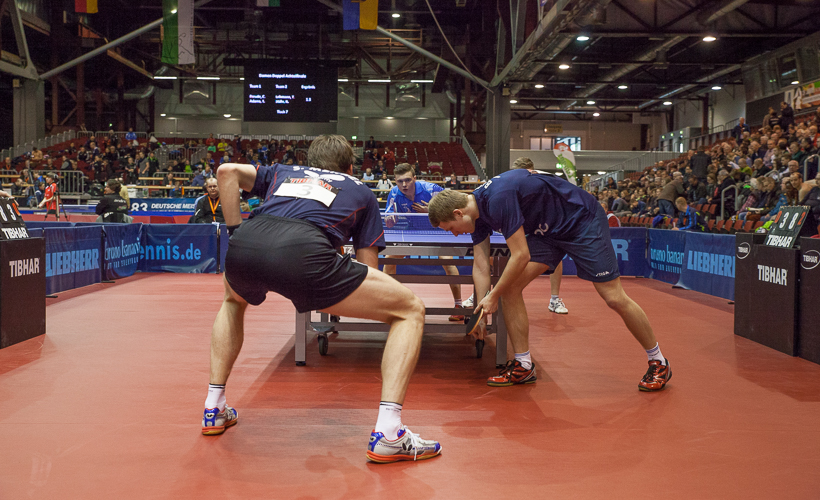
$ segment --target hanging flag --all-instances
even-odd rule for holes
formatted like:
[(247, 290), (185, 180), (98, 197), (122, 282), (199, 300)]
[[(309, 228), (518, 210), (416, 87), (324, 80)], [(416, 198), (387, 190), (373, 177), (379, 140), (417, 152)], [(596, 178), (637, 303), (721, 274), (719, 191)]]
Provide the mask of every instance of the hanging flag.
[(378, 24), (378, 0), (343, 0), (343, 29), (348, 30), (360, 29), (375, 30)]
[(195, 63), (194, 46), (193, 14), (194, 10), (193, 0), (163, 0), (162, 49), (162, 62), (169, 64), (182, 65)]
[(280, 0), (257, 0), (257, 4), (256, 2), (257, 7), (280, 7)]
[(574, 155), (569, 146), (564, 143), (557, 143), (554, 147), (554, 153), (557, 159), (558, 164), (563, 171), (567, 180), (574, 185), (577, 185), (576, 169)]
[(90, 14), (97, 13), (98, 9), (97, 0), (75, 0), (75, 13), (86, 13)]

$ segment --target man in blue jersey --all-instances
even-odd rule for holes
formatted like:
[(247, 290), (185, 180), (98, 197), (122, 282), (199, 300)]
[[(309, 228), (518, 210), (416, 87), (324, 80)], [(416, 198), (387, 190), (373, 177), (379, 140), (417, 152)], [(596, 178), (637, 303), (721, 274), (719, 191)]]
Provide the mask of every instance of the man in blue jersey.
[(680, 214), (681, 226), (679, 227), (673, 227), (674, 230), (681, 230), (699, 232), (706, 232), (706, 223), (703, 214), (687, 203), (686, 198), (680, 197), (676, 199), (676, 206), (681, 215)]
[[(407, 163), (401, 163), (394, 168), (394, 180), (396, 185), (392, 188), (387, 197), (385, 213), (426, 213), (429, 201), (438, 193), (444, 191), (442, 187), (434, 183), (416, 179), (414, 167)], [(457, 284), (449, 284), (454, 300), (455, 308), (462, 308), (461, 287)], [(456, 266), (442, 266), (447, 275), (460, 275)], [(396, 265), (384, 265), (384, 273), (396, 275)], [(464, 315), (450, 315), (449, 321), (464, 321)], [(387, 217), (385, 223), (389, 229), (395, 224), (395, 218)]]
[[(384, 234), (377, 201), (369, 188), (351, 175), (354, 152), (343, 136), (325, 135), (313, 140), (307, 155), (308, 167), (280, 165), (257, 166), (227, 163), (221, 166), (217, 174), (222, 196), (223, 212), (231, 236), (225, 262), (225, 296), (212, 330), (210, 383), (202, 423), (202, 433), (208, 435), (220, 434), (238, 421), (237, 411), (226, 405), (225, 386), (243, 342), (244, 313), (248, 304), (260, 305), (270, 290), (290, 299), (299, 312), (318, 310), (335, 315), (370, 319), (391, 324), (382, 362), (382, 388), (378, 419), (367, 446), (367, 457), (372, 461), (381, 463), (432, 458), (441, 452), (440, 443), (421, 439), (401, 424), (401, 411), (407, 387), (419, 354), (425, 313), (424, 303), (408, 289), (377, 269), (379, 251), (385, 247)], [(240, 190), (265, 199), (248, 220), (240, 225)], [(358, 262), (336, 251), (351, 239), (355, 248)]]
[[(579, 278), (592, 282), (606, 304), (621, 316), (627, 327), (648, 353), (649, 368), (639, 383), (639, 389), (646, 391), (662, 390), (671, 377), (671, 370), (659, 347), (644, 311), (626, 295), (620, 283), (617, 259), (612, 246), (605, 212), (592, 195), (562, 179), (542, 172), (520, 169), (502, 173), (476, 189), (472, 195), (450, 191), (439, 194), (430, 202), (429, 217), (432, 224), (455, 234), (471, 233), (474, 245), (474, 262), (473, 275), (476, 297), (484, 297), (476, 306), (489, 314), (496, 312), (499, 299), (504, 303), (504, 316), (515, 356), (497, 376), (488, 379), (488, 385), (497, 387), (536, 382), (536, 371), (529, 352), (528, 340), (529, 324), (522, 291), (531, 281), (545, 272), (554, 270), (566, 254), (575, 261)], [(490, 251), (490, 236), (495, 229), (505, 236), (510, 253), (510, 258), (498, 282), (489, 294), (485, 295), (490, 287), (489, 263)], [(479, 336), (486, 334), (483, 324)]]

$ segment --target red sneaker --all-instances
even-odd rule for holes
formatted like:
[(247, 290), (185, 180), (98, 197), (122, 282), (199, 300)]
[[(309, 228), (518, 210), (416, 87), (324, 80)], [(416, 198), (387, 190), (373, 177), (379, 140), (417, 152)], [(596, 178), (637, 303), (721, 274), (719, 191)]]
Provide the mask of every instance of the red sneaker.
[(639, 383), (639, 389), (642, 391), (659, 391), (664, 389), (667, 382), (671, 379), (672, 374), (668, 359), (665, 366), (659, 360), (653, 360), (649, 362), (649, 367), (646, 373)]
[(488, 378), (487, 385), (495, 387), (502, 387), (520, 384), (529, 384), (537, 382), (536, 373), (534, 362), (530, 369), (524, 369), (519, 361), (515, 360), (510, 360), (503, 369), (500, 370), (499, 375)]
[[(452, 315), (450, 316), (449, 317), (449, 321), (454, 322), (462, 322), (466, 319), (464, 315)], [(462, 308), (462, 306), (454, 306), (458, 308)]]

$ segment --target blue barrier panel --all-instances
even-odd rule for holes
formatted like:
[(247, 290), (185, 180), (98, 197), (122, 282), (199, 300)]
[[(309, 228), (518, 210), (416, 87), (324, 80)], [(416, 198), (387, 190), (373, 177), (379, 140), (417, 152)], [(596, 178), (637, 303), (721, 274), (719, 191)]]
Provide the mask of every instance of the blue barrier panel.
[(138, 270), (144, 272), (216, 273), (217, 269), (218, 250), (217, 245), (216, 226), (212, 224), (193, 224), (189, 225), (175, 224), (142, 224), (141, 258)]
[(131, 215), (143, 215), (143, 212), (182, 212), (192, 214), (195, 209), (196, 198), (133, 198), (129, 200)]
[(650, 278), (672, 284), (678, 283), (684, 262), (684, 251), (686, 237), (689, 232), (657, 229), (649, 229), (649, 250), (648, 261), (650, 273)]
[(684, 263), (678, 286), (731, 300), (734, 300), (735, 254), (735, 236), (686, 232)]
[(26, 228), (38, 228), (42, 229), (51, 228), (61, 228), (74, 227), (75, 223), (71, 222), (44, 221), (43, 221), (26, 221)]
[(36, 237), (43, 237), (44, 235), (44, 229), (40, 228), (28, 228), (27, 226), (27, 231), (29, 235), (29, 237), (35, 238)]
[(224, 273), (225, 267), (224, 269), (225, 258), (229, 244), (229, 237), (227, 233), (227, 226), (224, 224), (220, 224), (219, 241), (219, 271)]
[[(646, 246), (647, 228), (610, 228), (611, 241), (618, 260), (619, 271), (622, 276), (632, 276), (647, 277), (649, 273), (646, 257)], [(567, 256), (563, 260), (563, 275), (570, 276), (577, 276), (577, 269), (573, 260)]]
[(141, 232), (142, 224), (103, 224), (104, 240), (104, 271), (107, 279), (113, 279), (122, 278), (133, 275), (137, 270), (141, 259)]
[(102, 229), (98, 227), (68, 228), (55, 228), (45, 229), (46, 249), (46, 287), (49, 294), (101, 282), (101, 257), (100, 253)]

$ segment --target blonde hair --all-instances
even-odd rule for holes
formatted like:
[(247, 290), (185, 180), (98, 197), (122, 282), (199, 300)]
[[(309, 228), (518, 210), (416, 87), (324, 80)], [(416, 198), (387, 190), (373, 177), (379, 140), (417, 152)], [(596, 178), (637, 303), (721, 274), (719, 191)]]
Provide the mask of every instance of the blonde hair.
[(340, 172), (346, 172), (349, 167), (355, 162), (355, 155), (351, 146), (343, 136), (326, 134), (318, 137), (312, 142), (308, 150), (307, 161), (309, 167), (318, 168)]
[(428, 204), (428, 216), (432, 226), (437, 227), (443, 222), (453, 221), (455, 218), (453, 211), (457, 209), (462, 209), (467, 206), (468, 198), (467, 194), (461, 192), (450, 190), (444, 190), (435, 195)]
[(511, 168), (514, 169), (534, 169), (534, 164), (530, 158), (525, 157), (521, 157), (516, 159), (513, 164)]

